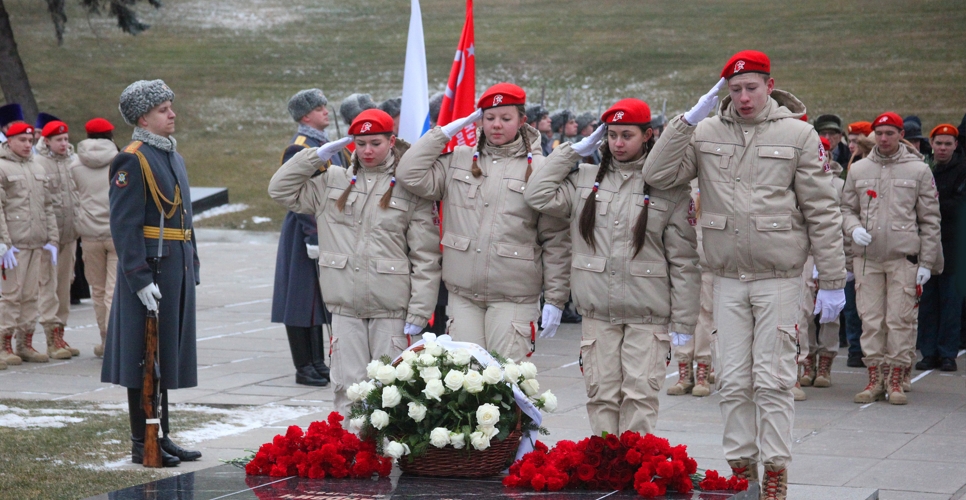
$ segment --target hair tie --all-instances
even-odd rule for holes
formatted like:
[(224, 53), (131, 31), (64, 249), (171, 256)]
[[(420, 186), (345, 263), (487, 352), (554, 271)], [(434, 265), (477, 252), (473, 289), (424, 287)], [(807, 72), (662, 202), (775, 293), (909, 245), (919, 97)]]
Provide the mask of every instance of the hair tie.
[(357, 179), (356, 175), (353, 175), (350, 181), (350, 185), (355, 185), (357, 180)]
[(527, 159), (528, 165), (532, 164), (533, 156), (532, 158), (532, 153), (528, 152), (527, 155)]
[(597, 192), (599, 188), (599, 182), (595, 182), (592, 189), (592, 192)]
[(390, 187), (394, 187), (396, 182), (396, 180), (394, 176), (392, 176), (390, 182)]
[(473, 157), (474, 161), (478, 160), (479, 156), (479, 152), (477, 150), (475, 153), (474, 151)]
[(649, 205), (650, 201), (649, 195), (645, 194), (644, 197), (644, 203), (645, 205)]

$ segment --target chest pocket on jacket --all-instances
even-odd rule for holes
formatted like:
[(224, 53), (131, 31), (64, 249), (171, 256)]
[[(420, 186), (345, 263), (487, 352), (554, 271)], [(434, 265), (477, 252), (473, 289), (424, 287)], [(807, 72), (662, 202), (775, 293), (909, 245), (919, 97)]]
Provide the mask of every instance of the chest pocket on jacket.
[(794, 160), (796, 156), (795, 148), (787, 146), (759, 146), (758, 151), (754, 183), (760, 185), (768, 185), (784, 187), (791, 186), (795, 171)]
[(327, 222), (336, 224), (349, 225), (353, 225), (354, 221), (354, 203), (360, 194), (352, 191), (347, 199), (344, 211), (340, 211), (337, 206), (337, 201), (342, 195), (344, 188), (340, 188), (330, 187), (326, 195), (327, 199), (325, 210), (325, 217)]
[[(596, 203), (596, 208), (595, 227), (607, 227), (607, 215), (614, 196), (613, 192), (599, 190), (595, 193), (590, 188), (582, 188), (580, 194), (581, 202), (575, 215), (578, 219), (582, 213), (584, 206), (590, 199)], [(643, 196), (640, 197), (643, 201)]]
[(729, 182), (733, 177), (733, 172), (732, 161), (735, 151), (735, 146), (730, 144), (702, 143), (699, 148), (701, 153), (699, 158), (700, 164), (699, 174), (703, 173), (709, 181), (720, 182)]
[[(411, 203), (407, 198), (392, 196), (386, 208), (376, 207), (376, 210), (373, 222), (373, 226), (391, 232), (404, 232), (408, 224), (408, 216)], [(381, 199), (383, 194), (379, 194), (376, 199)]]
[[(651, 196), (648, 212), (647, 231), (655, 233), (659, 239), (665, 226), (666, 226), (670, 211), (673, 206), (669, 200)], [(644, 196), (641, 194), (636, 194), (635, 205), (638, 209), (630, 215), (630, 222), (632, 229), (636, 224), (641, 211), (644, 206)]]
[(524, 180), (512, 179), (504, 179), (504, 184), (506, 188), (504, 195), (503, 208), (503, 213), (521, 218), (530, 221), (534, 219), (536, 214), (524, 201), (524, 193), (527, 185)]
[(898, 231), (917, 231), (916, 218), (916, 206), (918, 199), (918, 181), (910, 179), (893, 179), (891, 189), (892, 200), (885, 200), (888, 204), (890, 208), (891, 229)]
[(483, 181), (483, 177), (475, 178), (469, 170), (455, 169), (452, 175), (452, 187), (447, 194), (448, 202), (460, 207), (475, 209), (477, 199), (481, 196), (481, 185)]

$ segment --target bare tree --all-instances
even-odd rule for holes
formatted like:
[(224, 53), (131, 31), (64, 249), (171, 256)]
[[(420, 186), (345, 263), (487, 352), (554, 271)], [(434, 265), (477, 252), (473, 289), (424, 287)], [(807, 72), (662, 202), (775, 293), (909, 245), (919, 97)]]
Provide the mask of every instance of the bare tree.
[[(6, 102), (17, 102), (22, 105), (26, 118), (32, 121), (38, 112), (37, 106), (26, 71), (21, 60), (7, 11), (2, 0), (0, 0), (0, 85)], [(134, 36), (150, 27), (139, 20), (133, 8), (140, 0), (78, 0), (79, 4), (90, 14), (101, 15), (106, 11), (107, 15), (117, 19), (119, 29)], [(58, 44), (63, 44), (63, 36), (68, 18), (65, 9), (67, 0), (45, 0), (54, 25)], [(157, 8), (161, 7), (161, 0), (142, 0)]]

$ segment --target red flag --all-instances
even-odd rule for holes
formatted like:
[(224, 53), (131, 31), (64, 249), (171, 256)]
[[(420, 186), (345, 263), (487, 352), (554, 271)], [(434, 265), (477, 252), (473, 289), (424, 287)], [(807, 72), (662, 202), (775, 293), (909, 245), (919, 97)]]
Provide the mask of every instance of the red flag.
[[(437, 125), (444, 125), (469, 115), (475, 111), (476, 100), (475, 91), (475, 56), (472, 0), (467, 0), (466, 7), (466, 19), (442, 102)], [(477, 141), (475, 124), (469, 124), (462, 131), (457, 132), (443, 151), (444, 154), (450, 152), (458, 145), (475, 146)]]

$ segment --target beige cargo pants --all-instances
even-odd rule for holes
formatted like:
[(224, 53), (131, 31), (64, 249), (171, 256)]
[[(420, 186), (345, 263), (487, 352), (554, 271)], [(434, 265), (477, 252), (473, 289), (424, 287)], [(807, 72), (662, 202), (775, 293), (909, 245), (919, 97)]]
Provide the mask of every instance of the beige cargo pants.
[(714, 315), (717, 325), (716, 370), (721, 398), (720, 407), (724, 423), (723, 446), (726, 460), (749, 459), (755, 462), (769, 462), (783, 468), (791, 462), (792, 429), (794, 417), (794, 402), (791, 390), (797, 379), (797, 344), (803, 289), (801, 277), (744, 281), (716, 276), (714, 283)]
[(520, 362), (526, 360), (526, 355), (531, 352), (531, 322), (535, 329), (540, 313), (539, 302), (523, 304), (508, 302), (478, 302), (450, 293), (448, 302), (452, 308), (452, 321), (449, 327), (449, 333), (453, 340), (478, 344), (488, 351), (495, 351), (505, 358)]
[(916, 275), (919, 267), (904, 258), (880, 263), (857, 256), (853, 260), (856, 292), (856, 305), (863, 327), (860, 342), (864, 356), (863, 361), (868, 366), (878, 366), (884, 363), (897, 366), (905, 366), (914, 362), (917, 331), (918, 310), (916, 306)]
[(806, 357), (823, 355), (834, 358), (838, 353), (840, 322), (839, 318), (827, 323), (821, 324), (816, 328), (814, 309), (818, 287), (816, 281), (812, 279), (813, 269), (813, 258), (809, 256), (804, 267), (803, 278), (805, 288), (802, 303), (802, 312), (803, 316), (800, 326), (801, 334), (801, 352), (798, 359), (803, 362)]
[(710, 366), (712, 361), (711, 349), (714, 328), (713, 305), (714, 298), (713, 287), (714, 274), (710, 272), (701, 272), (702, 281), (700, 293), (700, 309), (693, 340), (682, 346), (674, 347), (675, 353), (675, 359), (677, 363), (686, 363), (693, 362)]
[(333, 385), (335, 410), (348, 418), (351, 402), (346, 395), (346, 389), (352, 384), (368, 379), (366, 368), (369, 362), (384, 355), (394, 358), (409, 346), (407, 336), (403, 333), (405, 321), (401, 319), (362, 319), (332, 314), (332, 324), (330, 365), (330, 380)]
[(92, 298), (97, 324), (102, 333), (107, 332), (108, 322), (116, 280), (116, 272), (118, 257), (112, 239), (100, 240), (91, 240), (84, 238), (81, 243), (83, 251), (82, 256), (84, 267), (85, 276), (92, 289)]
[(16, 255), (18, 265), (14, 268), (5, 270), (6, 279), (2, 280), (2, 296), (0, 296), (0, 331), (5, 333), (20, 330), (33, 332), (37, 322), (38, 314), (38, 300), (42, 257), (44, 253), (49, 257), (49, 252), (39, 249), (21, 249)]
[(644, 433), (651, 433), (655, 431), (659, 405), (658, 397), (666, 377), (667, 357), (670, 351), (670, 338), (667, 325), (637, 324), (614, 324), (584, 316), (582, 323), (581, 355), (583, 375), (589, 400), (586, 406), (593, 434), (599, 436), (603, 431), (618, 435), (628, 430)]
[(76, 257), (76, 240), (68, 243), (58, 245), (57, 266), (52, 265), (51, 252), (43, 251), (41, 260), (40, 281), (40, 292), (38, 300), (39, 322), (45, 326), (65, 326), (68, 320), (70, 304), (70, 293)]

